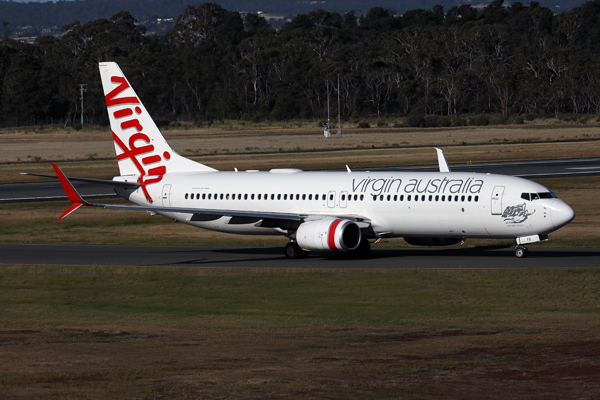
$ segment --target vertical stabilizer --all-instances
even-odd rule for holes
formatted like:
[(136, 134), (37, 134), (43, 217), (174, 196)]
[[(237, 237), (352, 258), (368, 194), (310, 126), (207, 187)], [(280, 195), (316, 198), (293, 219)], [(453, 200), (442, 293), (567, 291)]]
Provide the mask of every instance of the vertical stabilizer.
[(147, 185), (160, 182), (166, 173), (194, 171), (216, 171), (214, 169), (181, 156), (172, 149), (167, 142), (117, 64), (113, 62), (105, 62), (99, 64), (100, 73), (118, 162), (121, 175), (137, 175), (148, 200), (152, 201), (146, 189)]

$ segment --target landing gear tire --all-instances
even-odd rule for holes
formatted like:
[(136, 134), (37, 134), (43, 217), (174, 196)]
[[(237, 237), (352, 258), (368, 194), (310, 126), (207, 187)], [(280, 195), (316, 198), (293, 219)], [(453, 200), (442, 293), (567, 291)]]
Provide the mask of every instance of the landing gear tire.
[(515, 252), (516, 257), (521, 258), (525, 258), (527, 257), (529, 252), (527, 248), (523, 246), (520, 245), (516, 247)]
[(302, 250), (296, 242), (290, 242), (285, 246), (285, 250), (284, 253), (286, 258), (291, 259), (297, 259), (304, 258), (308, 257), (309, 253), (308, 251)]
[(348, 252), (351, 257), (354, 258), (362, 258), (367, 257), (369, 253), (371, 248), (370, 243), (367, 239), (363, 238), (362, 238), (360, 243), (356, 249)]

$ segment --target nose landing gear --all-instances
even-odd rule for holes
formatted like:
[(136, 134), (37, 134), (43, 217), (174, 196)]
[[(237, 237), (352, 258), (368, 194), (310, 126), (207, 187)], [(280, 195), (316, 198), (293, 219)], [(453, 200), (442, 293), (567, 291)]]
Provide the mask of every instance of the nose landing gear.
[(516, 257), (521, 258), (525, 258), (527, 257), (529, 252), (527, 248), (521, 245), (518, 245), (515, 250), (515, 253)]

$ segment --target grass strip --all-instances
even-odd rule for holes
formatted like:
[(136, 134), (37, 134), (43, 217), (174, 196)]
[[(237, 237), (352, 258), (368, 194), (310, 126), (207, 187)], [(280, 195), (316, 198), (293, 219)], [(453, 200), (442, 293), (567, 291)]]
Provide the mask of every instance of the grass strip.
[(136, 268), (110, 267), (19, 267), (3, 267), (0, 279), (0, 325), (4, 328), (121, 325), (132, 325), (172, 328), (259, 328), (316, 325), (442, 325), (446, 327), (471, 325), (489, 329), (489, 324), (516, 327), (533, 316), (547, 315), (569, 318), (588, 316), (595, 319), (600, 309), (600, 269), (569, 269), (445, 270), (280, 270)]

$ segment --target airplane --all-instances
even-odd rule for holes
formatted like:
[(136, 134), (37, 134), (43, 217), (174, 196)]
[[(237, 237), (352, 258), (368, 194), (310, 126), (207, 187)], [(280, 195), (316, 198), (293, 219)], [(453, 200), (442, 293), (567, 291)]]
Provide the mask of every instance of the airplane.
[[(102, 62), (99, 66), (120, 174), (111, 180), (66, 177), (56, 164), (51, 163), (57, 175), (29, 174), (59, 179), (72, 204), (57, 220), (62, 219), (83, 205), (110, 209), (143, 210), (200, 228), (235, 234), (262, 235), (283, 235), (290, 239), (284, 250), (285, 257), (291, 259), (308, 257), (310, 251), (330, 252), (343, 251), (354, 257), (368, 256), (372, 240), (401, 237), (411, 245), (440, 246), (458, 244), (469, 238), (516, 239), (515, 256), (526, 258), (529, 250), (523, 245), (548, 240), (548, 234), (569, 223), (575, 216), (573, 209), (543, 185), (518, 177), (490, 174), (451, 172), (442, 150), (437, 149), (439, 172), (353, 171), (347, 166), (343, 171), (304, 171), (292, 168), (279, 168), (268, 171), (248, 170), (220, 171), (177, 154), (169, 145), (117, 64), (113, 62)], [(95, 182), (113, 186), (116, 194), (136, 205), (94, 204), (83, 199), (72, 186), (71, 181)]]

